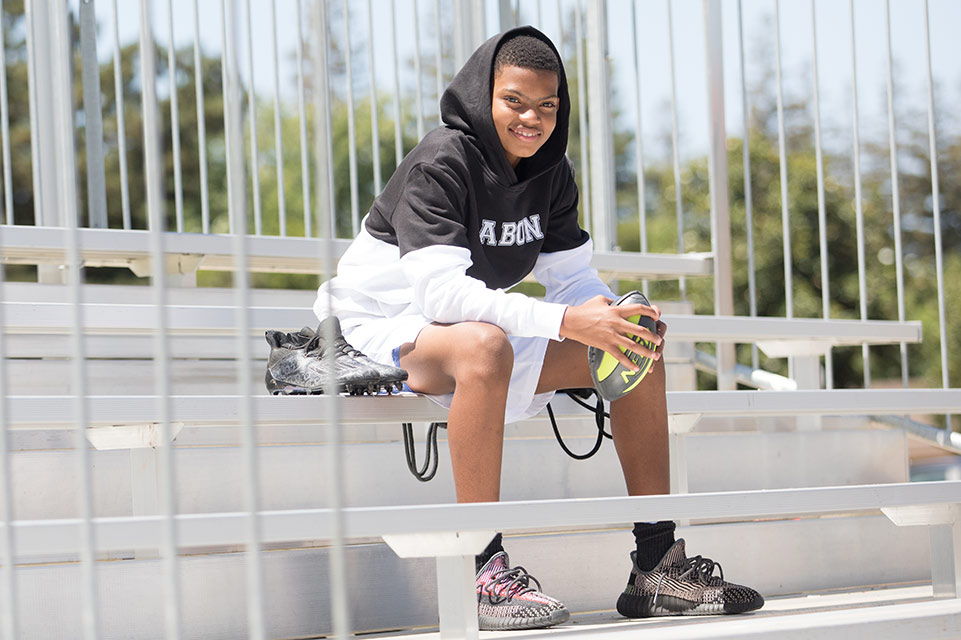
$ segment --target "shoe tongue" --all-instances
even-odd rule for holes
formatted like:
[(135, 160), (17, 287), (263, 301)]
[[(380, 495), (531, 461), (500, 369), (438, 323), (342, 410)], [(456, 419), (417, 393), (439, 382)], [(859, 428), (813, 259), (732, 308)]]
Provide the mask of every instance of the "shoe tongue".
[(318, 326), (316, 333), (322, 337), (326, 337), (328, 328), (333, 336), (335, 338), (342, 335), (342, 332), (339, 320), (336, 316), (327, 316)]
[(493, 575), (509, 569), (509, 559), (506, 552), (501, 551), (492, 556), (482, 569), (479, 578), (486, 579)]
[(664, 557), (661, 561), (661, 566), (683, 566), (687, 560), (684, 539), (678, 539), (670, 549), (666, 552)]

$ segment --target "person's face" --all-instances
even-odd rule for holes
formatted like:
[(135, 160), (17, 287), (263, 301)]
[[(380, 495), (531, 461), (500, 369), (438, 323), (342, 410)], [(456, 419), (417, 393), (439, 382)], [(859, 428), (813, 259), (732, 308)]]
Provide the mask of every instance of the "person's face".
[(558, 91), (558, 75), (552, 71), (528, 69), (514, 66), (504, 66), (495, 74), (492, 101), (492, 113), (494, 125), (511, 167), (516, 167), (520, 159), (534, 155), (549, 138), (555, 127), (559, 100)]

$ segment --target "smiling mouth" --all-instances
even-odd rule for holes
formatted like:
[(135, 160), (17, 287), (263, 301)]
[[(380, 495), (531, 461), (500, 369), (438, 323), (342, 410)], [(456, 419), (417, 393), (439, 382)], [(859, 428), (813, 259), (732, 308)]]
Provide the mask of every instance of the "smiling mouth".
[(541, 136), (541, 132), (535, 130), (527, 129), (509, 128), (509, 131), (517, 138), (524, 141), (533, 141)]

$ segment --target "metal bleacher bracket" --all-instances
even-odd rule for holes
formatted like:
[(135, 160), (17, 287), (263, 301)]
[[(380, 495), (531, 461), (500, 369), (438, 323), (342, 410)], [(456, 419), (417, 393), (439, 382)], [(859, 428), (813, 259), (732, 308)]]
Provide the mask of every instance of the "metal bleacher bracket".
[(914, 526), (925, 525), (929, 526), (932, 582), (933, 595), (937, 598), (953, 598), (961, 596), (961, 503), (951, 504), (913, 505), (882, 508), (882, 512), (897, 526)]
[(486, 531), (390, 534), (381, 537), (400, 558), (435, 557), (437, 570), (437, 586), (440, 635), (445, 638), (474, 639), (478, 638), (477, 601), (475, 582), (475, 555), (481, 552), (495, 535), (495, 531)]

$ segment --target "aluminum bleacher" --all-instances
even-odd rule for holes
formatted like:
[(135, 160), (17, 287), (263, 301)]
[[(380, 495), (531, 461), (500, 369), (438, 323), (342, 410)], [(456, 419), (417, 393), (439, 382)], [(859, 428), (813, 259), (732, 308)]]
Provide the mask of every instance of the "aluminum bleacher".
[[(674, 203), (668, 182), (646, 184), (639, 107), (631, 160), (615, 166), (615, 95), (634, 94), (634, 85), (608, 90), (604, 71), (621, 66), (604, 27), (622, 27), (623, 7), (602, 0), (580, 3), (423, 3), (406, 17), (400, 1), (390, 3), (394, 62), (420, 54), (420, 32), (404, 33), (405, 18), (436, 18), (436, 62), (437, 84), (483, 35), (550, 6), (571, 72), (579, 65), (578, 175), (584, 224), (595, 240), (594, 268), (617, 289), (678, 283), (676, 298), (660, 301), (666, 322), (671, 494), (626, 498), (613, 446), (582, 462), (561, 455), (545, 414), (505, 427), (502, 503), (456, 505), (446, 437), (440, 430), (438, 475), (426, 484), (407, 473), (400, 423), (411, 423), (419, 440), (447, 411), (422, 395), (274, 397), (263, 391), (264, 331), (313, 325), (313, 289), (251, 289), (240, 271), (325, 278), (367, 205), (357, 193), (381, 188), (380, 159), (358, 168), (357, 109), (343, 100), (363, 84), (349, 56), (367, 45), (372, 80), (375, 51), (390, 39), (374, 38), (376, 3), (367, 3), (368, 32), (357, 18), (363, 4), (314, 2), (309, 20), (297, 9), (269, 19), (259, 13), (272, 3), (170, 3), (169, 71), (156, 72), (152, 55), (139, 56), (137, 131), (85, 145), (81, 164), (67, 150), (96, 137), (97, 116), (111, 118), (108, 94), (90, 83), (104, 76), (109, 22), (134, 5), (122, 3), (105, 16), (106, 3), (4, 5), (7, 62), (0, 83), (15, 101), (15, 132), (30, 130), (32, 185), (14, 152), (15, 183), (4, 175), (0, 265), (32, 282), (0, 281), (0, 640), (204, 638), (392, 637), (413, 640), (519, 637), (742, 638), (961, 638), (961, 479), (912, 482), (917, 452), (949, 458), (959, 451), (958, 435), (941, 428), (943, 417), (961, 413), (961, 393), (947, 379), (948, 328), (912, 310), (883, 318), (867, 315), (867, 290), (859, 319), (832, 318), (828, 262), (847, 257), (821, 240), (821, 318), (793, 317), (791, 259), (800, 249), (785, 236), (785, 317), (735, 315), (734, 287), (731, 270), (743, 266), (779, 287), (781, 274), (750, 265), (754, 254), (737, 235), (742, 213), (748, 234), (751, 186), (725, 184), (732, 135), (725, 130), (721, 12), (734, 5), (705, 0), (702, 26), (686, 14), (674, 25), (643, 19), (669, 35), (695, 21), (705, 46), (710, 122), (707, 180), (681, 175), (677, 123), (673, 121)], [(726, 578), (758, 588), (767, 605), (749, 616), (624, 620), (612, 608), (629, 570), (630, 522), (673, 518), (692, 551), (722, 562)], [(496, 531), (505, 532), (505, 548), (574, 613), (570, 623), (546, 631), (478, 632), (472, 556)], [(196, 133), (212, 162), (151, 147), (177, 140), (185, 128), (157, 113), (157, 98), (176, 96), (191, 72), (181, 59), (182, 4), (194, 4), (195, 60), (223, 46), (210, 69), (223, 91), (223, 130)], [(831, 356), (845, 348), (879, 352), (906, 351), (940, 341), (944, 381), (940, 388), (866, 381), (862, 388), (831, 388)], [(274, 39), (296, 25), (296, 90), (304, 90), (303, 44), (331, 43), (312, 52), (312, 113), (275, 95), (276, 151), (255, 142), (267, 100), (253, 76), (254, 55), (282, 64), (251, 33), (271, 23)], [(125, 163), (132, 140), (143, 146), (144, 203), (110, 200), (96, 169)], [(575, 451), (587, 450), (598, 436), (593, 414), (560, 395), (553, 402), (560, 433)], [(397, 106), (395, 139), (398, 161), (415, 122), (401, 123), (400, 105), (430, 103), (394, 71), (398, 95), (380, 96)], [(755, 345), (769, 358), (788, 358), (787, 376), (737, 362), (749, 374), (734, 378), (733, 345)], [(83, 269), (127, 268), (147, 286), (86, 283)], [(348, 141), (327, 134), (331, 108), (344, 110)], [(141, 1), (141, 52), (154, 37), (149, 0)], [(198, 273), (231, 273), (231, 288), (197, 286)], [(246, 15), (249, 76), (241, 80), (239, 20)], [(275, 160), (295, 155), (281, 126), (300, 132), (301, 163)], [(791, 225), (788, 201), (787, 151), (782, 150), (783, 224)], [(118, 95), (126, 90), (120, 40), (114, 35)], [(376, 119), (367, 129), (374, 157), (386, 146)], [(819, 208), (818, 232), (849, 213)], [(193, 184), (193, 164), (224, 178)], [(280, 187), (276, 205), (259, 196), (261, 183)], [(78, 117), (71, 81), (84, 86), (83, 118)], [(30, 76), (30, 83), (7, 90), (3, 82)], [(676, 117), (671, 43), (671, 117)], [(821, 15), (836, 19), (836, 9), (818, 4)], [(202, 14), (219, 5), (221, 23)], [(86, 209), (76, 187), (86, 177)], [(9, 158), (12, 142), (5, 132), (0, 143)], [(282, 200), (303, 188), (300, 204)], [(199, 190), (185, 194), (183, 177)], [(485, 23), (494, 8), (500, 24)]]

